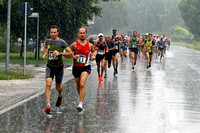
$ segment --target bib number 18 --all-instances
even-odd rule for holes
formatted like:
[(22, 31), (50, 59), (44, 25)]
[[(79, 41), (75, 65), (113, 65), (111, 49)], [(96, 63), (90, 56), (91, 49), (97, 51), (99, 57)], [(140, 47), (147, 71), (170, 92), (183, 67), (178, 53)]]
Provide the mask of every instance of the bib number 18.
[(79, 55), (79, 56), (76, 61), (77, 63), (86, 64), (86, 55)]

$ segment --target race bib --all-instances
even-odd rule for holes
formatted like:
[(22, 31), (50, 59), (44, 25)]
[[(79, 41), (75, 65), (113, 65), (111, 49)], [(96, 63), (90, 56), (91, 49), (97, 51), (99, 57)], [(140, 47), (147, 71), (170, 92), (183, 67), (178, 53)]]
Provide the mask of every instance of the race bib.
[(162, 44), (160, 47), (161, 48), (163, 48)]
[(53, 53), (53, 51), (49, 51), (49, 60), (58, 60), (58, 56), (54, 56)]
[(77, 63), (86, 64), (86, 59), (87, 59), (86, 55), (79, 54), (79, 56), (76, 61)]
[(125, 46), (123, 42), (121, 45), (123, 48)]
[(147, 46), (147, 50), (151, 50), (151, 46)]
[(105, 54), (104, 53), (104, 51), (102, 50), (98, 50), (98, 54), (101, 55)]
[(118, 49), (118, 45), (114, 46), (117, 48), (115, 49)]
[(137, 46), (133, 44), (132, 47), (133, 48), (137, 48)]

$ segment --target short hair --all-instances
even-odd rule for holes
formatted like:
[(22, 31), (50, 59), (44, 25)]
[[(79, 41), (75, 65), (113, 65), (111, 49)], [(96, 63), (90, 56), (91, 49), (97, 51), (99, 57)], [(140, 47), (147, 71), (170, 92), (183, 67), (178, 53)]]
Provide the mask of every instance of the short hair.
[(59, 31), (59, 27), (57, 25), (53, 25), (52, 24), (51, 29), (57, 29), (58, 33)]
[(80, 29), (86, 29), (85, 30), (87, 34), (87, 29), (83, 27), (81, 27), (81, 28), (80, 27), (78, 31), (80, 31)]
[(137, 34), (137, 31), (133, 31), (134, 34), (136, 32)]
[(152, 34), (150, 33), (148, 34), (152, 36)]

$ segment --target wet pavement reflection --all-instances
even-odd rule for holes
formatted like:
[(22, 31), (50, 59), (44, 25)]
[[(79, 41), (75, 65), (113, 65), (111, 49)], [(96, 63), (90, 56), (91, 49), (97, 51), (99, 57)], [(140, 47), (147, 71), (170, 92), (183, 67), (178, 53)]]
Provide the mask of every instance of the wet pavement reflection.
[(72, 80), (64, 84), (63, 100), (63, 104), (59, 109), (55, 108), (55, 104), (57, 96), (57, 92), (52, 89), (52, 95), (51, 104), (53, 107), (51, 116), (44, 113), (45, 105), (45, 96), (42, 95), (1, 115), (0, 116), (0, 132), (24, 132), (69, 133), (99, 133), (103, 132), (122, 133), (200, 133), (200, 89), (199, 85), (200, 77), (200, 53), (189, 49), (178, 47), (171, 47), (162, 62), (154, 56), (151, 70), (146, 70), (146, 60), (139, 56), (134, 72), (131, 69), (130, 59), (127, 57), (123, 63), (119, 62), (119, 72), (118, 76), (113, 76), (113, 69), (108, 69), (108, 78), (101, 83), (97, 81), (97, 76), (96, 67), (94, 67), (91, 74), (88, 79), (86, 86), (86, 96), (84, 104), (84, 110), (82, 113), (78, 113), (76, 109), (79, 101), (75, 86), (75, 82)]

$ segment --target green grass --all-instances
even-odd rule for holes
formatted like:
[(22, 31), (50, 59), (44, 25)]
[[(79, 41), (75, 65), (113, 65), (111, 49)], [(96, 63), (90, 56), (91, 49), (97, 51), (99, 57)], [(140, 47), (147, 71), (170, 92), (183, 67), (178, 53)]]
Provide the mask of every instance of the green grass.
[[(47, 62), (47, 60), (42, 59), (43, 53), (40, 53), (40, 58), (37, 62), (35, 59), (35, 53), (33, 52), (27, 52), (26, 64), (46, 64)], [(10, 64), (24, 64), (24, 57), (20, 57), (20, 54), (18, 53), (10, 53)], [(6, 59), (5, 54), (6, 53), (0, 53), (0, 63), (4, 63), (6, 62), (5, 57)], [(68, 64), (66, 65), (72, 64), (73, 60), (71, 59), (64, 59), (63, 57), (64, 64)]]
[(7, 75), (4, 70), (0, 69), (0, 80), (6, 80), (21, 79), (29, 79), (34, 78), (34, 76), (30, 74), (27, 73), (24, 77), (24, 74), (23, 73), (19, 73), (10, 71)]
[(179, 42), (172, 42), (171, 44), (175, 46), (180, 46), (185, 47), (196, 50), (200, 51), (200, 43), (193, 43)]

